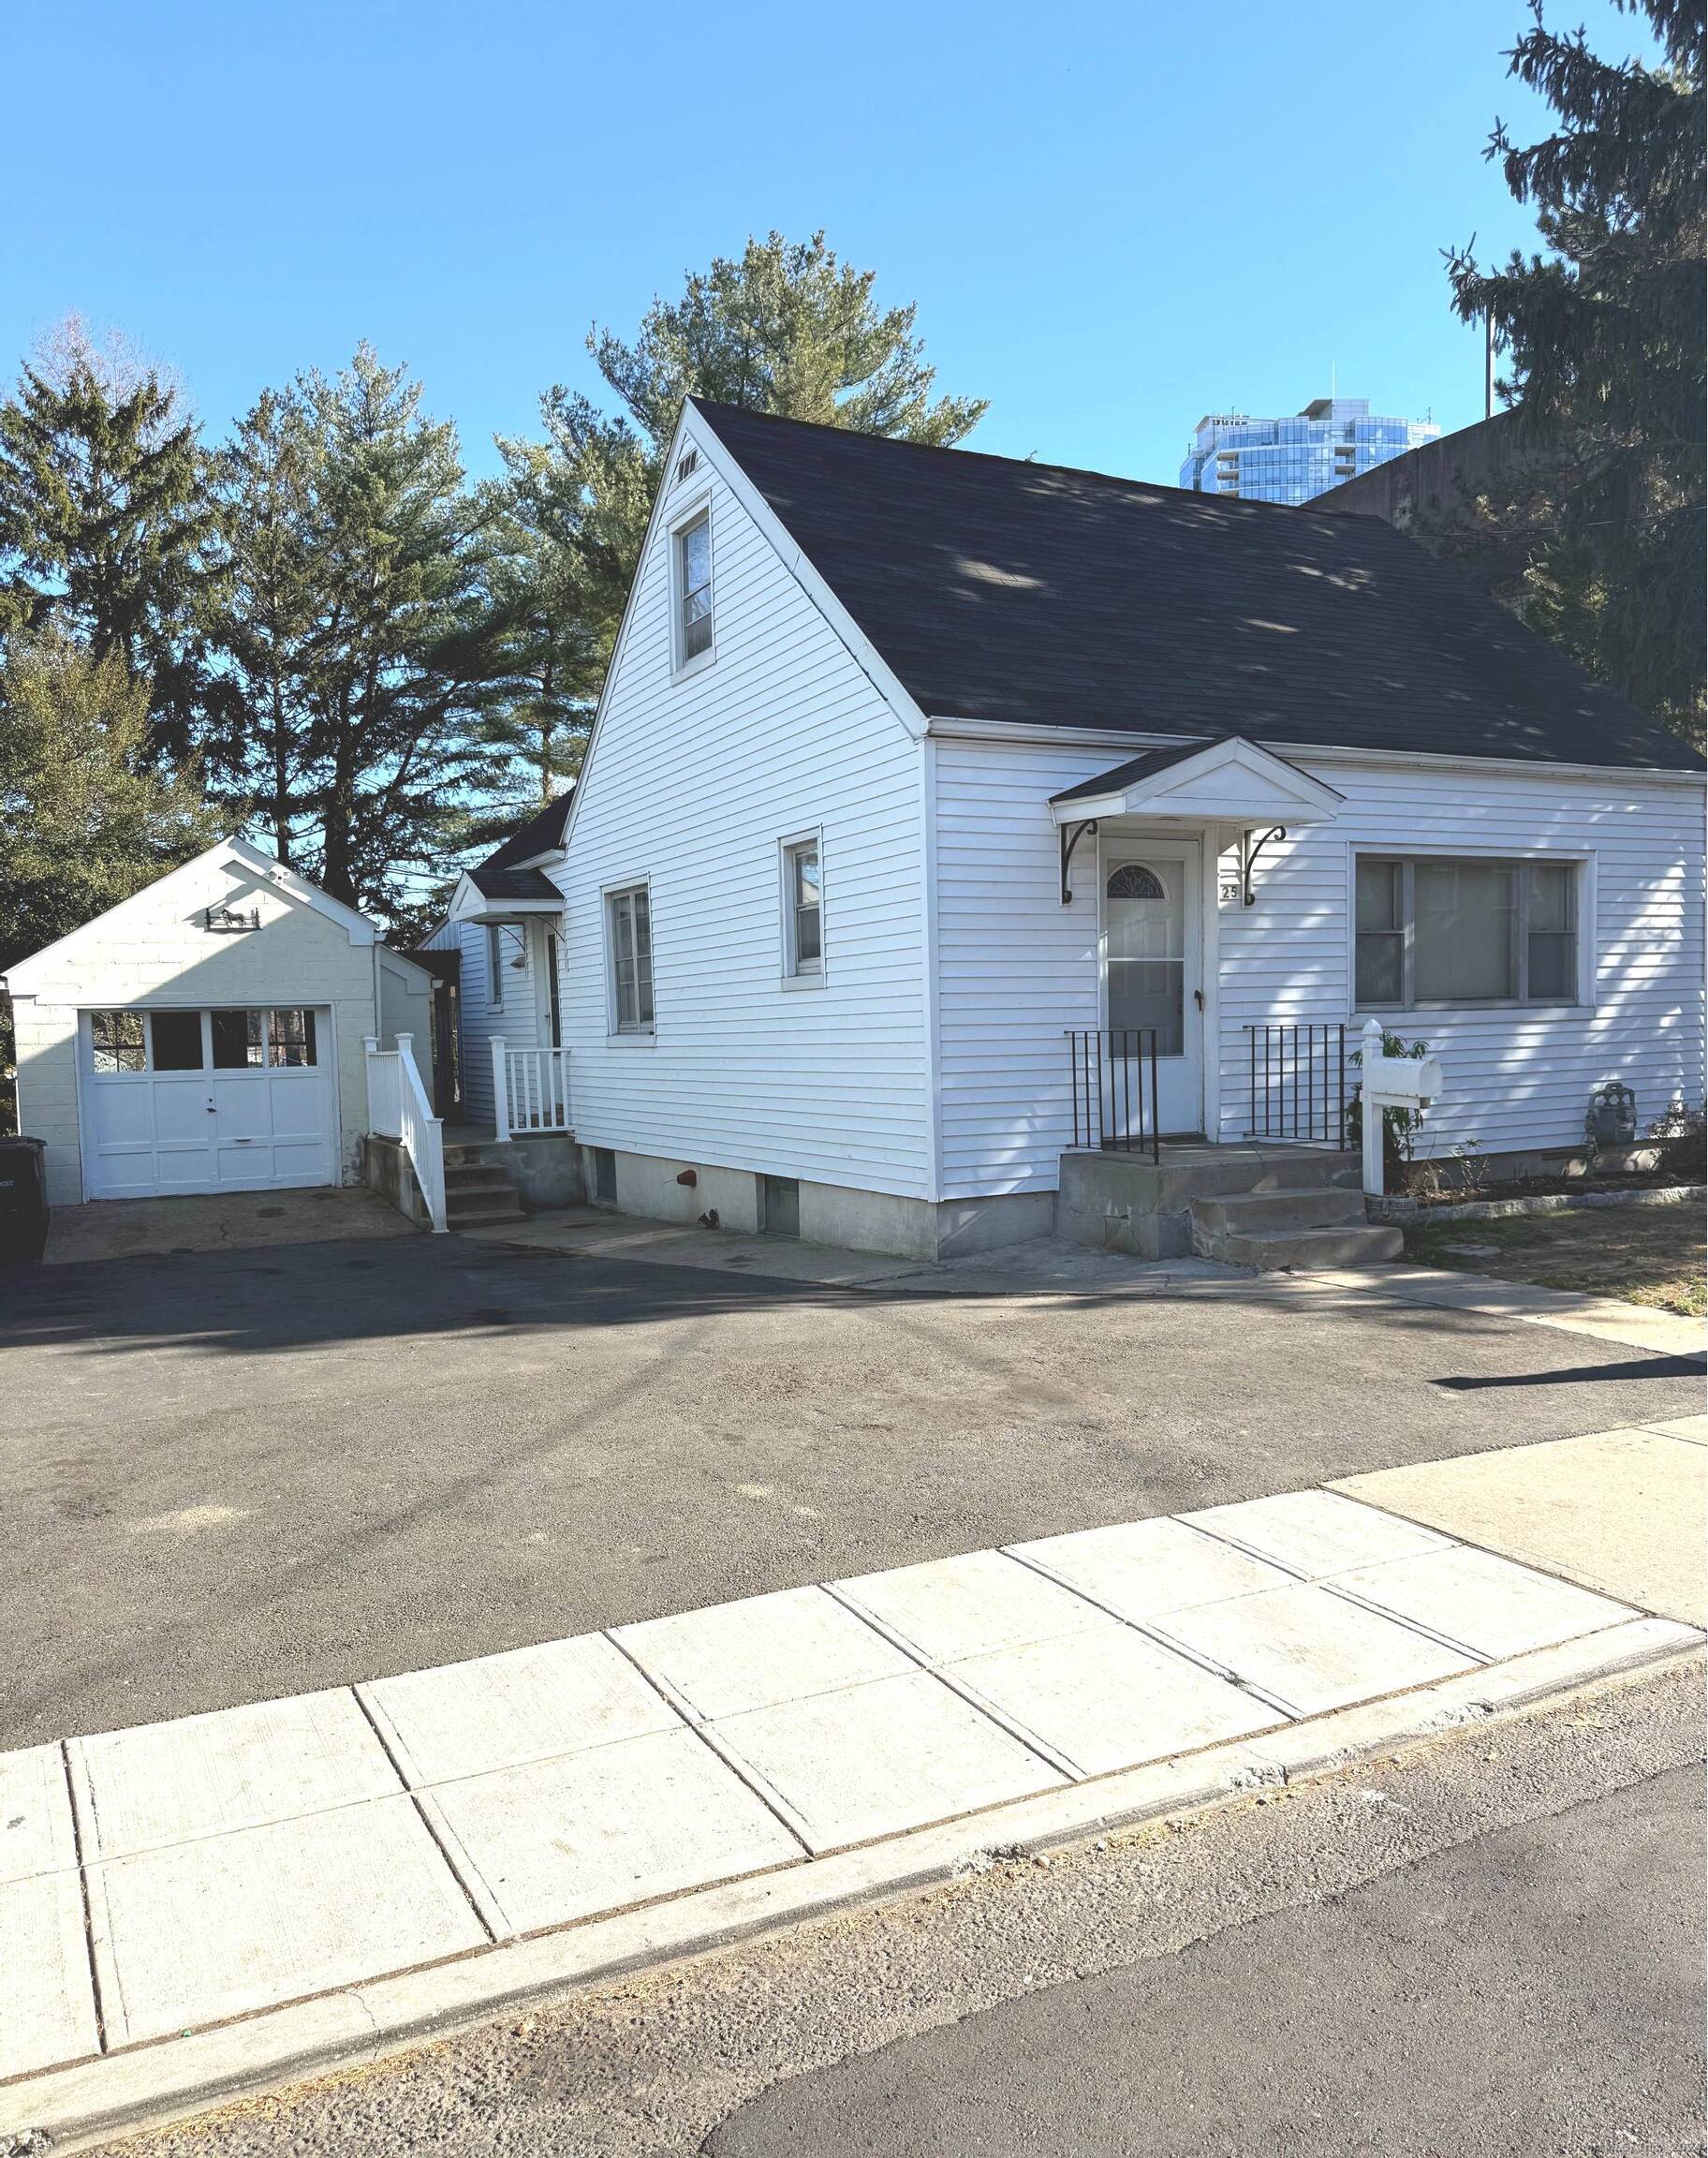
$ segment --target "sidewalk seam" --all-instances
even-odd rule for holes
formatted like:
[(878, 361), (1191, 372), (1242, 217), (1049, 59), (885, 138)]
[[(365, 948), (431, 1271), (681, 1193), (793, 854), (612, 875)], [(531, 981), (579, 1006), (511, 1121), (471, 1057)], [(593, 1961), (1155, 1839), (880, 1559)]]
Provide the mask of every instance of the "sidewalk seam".
[(69, 1741), (61, 1741), (58, 1748), (71, 1817), (74, 1854), (83, 1923), (84, 1944), (89, 1969), (93, 2006), (99, 2055), (104, 2056), (110, 2051), (103, 1988), (95, 1944), (95, 1933), (88, 1869), (83, 1854), (82, 1836), (70, 1765)]
[(491, 1944), (498, 1945), (500, 1937), (432, 1816), (422, 1802), (422, 1794), (409, 1784), (387, 1737), (358, 1687), (350, 1686), (348, 1691), (375, 1737), (413, 1809)]
[(684, 1726), (699, 1739), (766, 1808), (809, 1857), (818, 1855), (805, 1832), (805, 1824), (748, 1764), (734, 1755), (711, 1729), (711, 1719), (697, 1718), (670, 1686), (644, 1666), (626, 1645), (616, 1638), (616, 1630), (604, 1630), (602, 1635), (633, 1667), (681, 1721)]

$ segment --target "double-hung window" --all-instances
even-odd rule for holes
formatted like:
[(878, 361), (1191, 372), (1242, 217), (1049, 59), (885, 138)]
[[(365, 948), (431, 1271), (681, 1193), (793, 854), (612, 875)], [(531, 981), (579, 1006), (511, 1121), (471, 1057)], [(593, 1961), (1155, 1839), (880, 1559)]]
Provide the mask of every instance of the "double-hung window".
[(823, 977), (823, 892), (820, 850), (817, 838), (789, 845), (785, 850), (786, 970), (790, 977), (808, 979)]
[(654, 1028), (653, 970), (648, 891), (644, 885), (608, 894), (607, 906), (613, 1030), (620, 1034), (646, 1034)]
[(712, 570), (709, 513), (703, 511), (675, 534), (675, 580), (678, 615), (676, 664), (681, 668), (711, 649), (713, 639)]
[(1356, 1006), (1362, 1010), (1509, 1003), (1574, 1004), (1579, 997), (1578, 864), (1545, 861), (1360, 855), (1356, 865)]

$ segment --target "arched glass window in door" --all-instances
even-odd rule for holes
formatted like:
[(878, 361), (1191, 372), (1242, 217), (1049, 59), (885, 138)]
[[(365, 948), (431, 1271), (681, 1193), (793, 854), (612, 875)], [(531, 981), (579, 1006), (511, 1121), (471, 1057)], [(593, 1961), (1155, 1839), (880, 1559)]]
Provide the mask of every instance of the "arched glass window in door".
[(1127, 863), (1110, 871), (1105, 887), (1105, 926), (1107, 974), (1107, 1018), (1110, 1028), (1153, 1028), (1159, 1057), (1184, 1054), (1184, 876), (1177, 865), (1163, 870), (1142, 863)]

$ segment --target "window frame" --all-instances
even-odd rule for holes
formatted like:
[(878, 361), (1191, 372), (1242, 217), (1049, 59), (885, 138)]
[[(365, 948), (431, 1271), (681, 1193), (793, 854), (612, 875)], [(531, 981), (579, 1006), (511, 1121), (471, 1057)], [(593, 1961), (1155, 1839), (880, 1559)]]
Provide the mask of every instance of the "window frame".
[[(654, 914), (650, 878), (640, 876), (603, 886), (600, 894), (603, 937), (608, 1042), (616, 1044), (651, 1044), (656, 1038), (657, 1002)], [(619, 904), (643, 895), (646, 903), (647, 934), (646, 978), (652, 1016), (640, 1021), (639, 994), (636, 1000), (637, 1019), (631, 1026), (622, 1022), (617, 970), (617, 926)]]
[[(1595, 854), (1590, 851), (1480, 848), (1462, 844), (1436, 849), (1413, 847), (1404, 850), (1376, 846), (1348, 848), (1348, 1005), (1353, 1016), (1379, 1015), (1384, 1012), (1590, 1012), (1595, 1008)], [(1416, 994), (1416, 869), (1461, 865), (1472, 867), (1511, 869), (1517, 878), (1511, 929), (1514, 993), (1492, 998), (1418, 998)], [(1360, 867), (1376, 863), (1393, 867), (1401, 872), (1397, 931), (1370, 933), (1399, 936), (1401, 952), (1401, 995), (1396, 998), (1367, 1004), (1359, 994), (1358, 883)], [(1569, 995), (1529, 996), (1532, 873), (1549, 868), (1567, 870), (1572, 950)]]
[[(715, 661), (717, 625), (715, 544), (710, 486), (701, 488), (670, 513), (667, 528), (669, 564), (670, 673), (672, 681), (684, 679)], [(689, 533), (703, 521), (707, 537), (707, 593), (711, 630), (710, 641), (703, 650), (689, 656), (685, 647), (686, 626), (684, 613), (686, 599), (685, 543)]]
[(502, 923), (489, 922), (485, 925), (485, 938), (487, 1006), (488, 1012), (501, 1012), (504, 1008), (503, 986)]
[[(779, 884), (781, 984), (787, 991), (823, 988), (828, 979), (827, 894), (825, 856), (821, 827), (799, 830), (779, 841)], [(817, 858), (818, 873), (818, 954), (802, 965), (798, 955), (795, 896), (795, 865), (799, 857), (809, 852)]]

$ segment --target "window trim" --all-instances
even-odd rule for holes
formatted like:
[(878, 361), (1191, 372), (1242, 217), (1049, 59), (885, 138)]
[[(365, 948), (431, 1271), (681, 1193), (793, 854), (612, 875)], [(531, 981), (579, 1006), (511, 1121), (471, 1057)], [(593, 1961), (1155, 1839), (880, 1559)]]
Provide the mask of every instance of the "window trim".
[(484, 925), (486, 930), (487, 1006), (488, 1012), (502, 1012), (504, 1008), (502, 939), (503, 924), (491, 922)]
[[(825, 856), (821, 826), (799, 830), (778, 841), (781, 987), (793, 992), (825, 987), (829, 974), (827, 888)], [(810, 850), (817, 856), (819, 880), (819, 954), (802, 968), (796, 956), (793, 887), (795, 857)]]
[[(623, 879), (601, 887), (600, 897), (608, 1043), (625, 1045), (651, 1045), (657, 1036), (657, 986), (653, 900), (650, 875)], [(625, 1028), (619, 1021), (616, 976), (615, 902), (638, 893), (646, 894), (648, 925), (648, 980), (652, 994), (653, 1014), (651, 1021)]]
[[(683, 680), (710, 665), (715, 660), (717, 641), (716, 555), (711, 489), (706, 484), (671, 510), (667, 526), (670, 680)], [(708, 551), (708, 591), (711, 611), (712, 637), (705, 650), (691, 656), (685, 655), (683, 610), (686, 596), (683, 569), (683, 541), (686, 534), (702, 520), (706, 525)]]
[[(1347, 849), (1347, 953), (1348, 1008), (1352, 1017), (1380, 1016), (1385, 1012), (1463, 1012), (1589, 1013), (1596, 1009), (1598, 975), (1595, 946), (1597, 856), (1594, 850), (1459, 845), (1393, 847), (1349, 845)], [(1488, 998), (1417, 998), (1415, 992), (1415, 867), (1463, 862), (1483, 866), (1508, 866), (1520, 873), (1513, 916), (1514, 960), (1520, 994)], [(1376, 1006), (1363, 1003), (1358, 994), (1358, 871), (1363, 863), (1388, 863), (1401, 867), (1402, 998)], [(1529, 960), (1527, 930), (1531, 870), (1550, 866), (1570, 871), (1571, 931), (1574, 942), (1573, 990), (1569, 997), (1529, 998), (1522, 993), (1527, 982)]]

